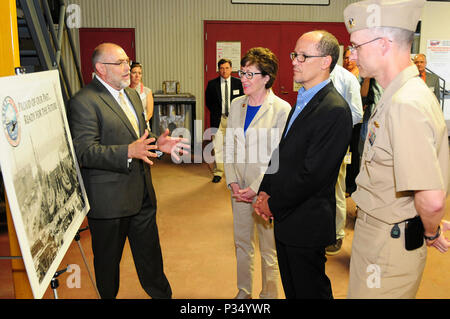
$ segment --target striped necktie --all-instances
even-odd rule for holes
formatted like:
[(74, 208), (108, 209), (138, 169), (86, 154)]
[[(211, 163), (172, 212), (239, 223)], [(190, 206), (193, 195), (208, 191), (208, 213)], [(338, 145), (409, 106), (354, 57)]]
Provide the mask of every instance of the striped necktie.
[(139, 127), (136, 118), (129, 108), (124, 96), (122, 92), (120, 92), (119, 95), (120, 105), (134, 129), (138, 137), (140, 136), (139, 131)]

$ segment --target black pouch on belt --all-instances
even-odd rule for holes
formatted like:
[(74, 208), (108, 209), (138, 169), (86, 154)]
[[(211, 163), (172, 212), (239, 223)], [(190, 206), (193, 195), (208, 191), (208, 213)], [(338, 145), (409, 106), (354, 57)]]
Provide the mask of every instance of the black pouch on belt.
[(406, 250), (414, 250), (422, 246), (424, 241), (424, 228), (420, 216), (416, 216), (415, 218), (409, 219), (405, 221), (405, 246)]

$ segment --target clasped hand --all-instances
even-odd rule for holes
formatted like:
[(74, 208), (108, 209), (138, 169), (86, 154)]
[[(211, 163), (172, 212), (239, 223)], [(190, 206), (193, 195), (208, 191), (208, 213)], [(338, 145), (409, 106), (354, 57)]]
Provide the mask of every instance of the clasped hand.
[(179, 137), (170, 137), (169, 134), (170, 132), (167, 128), (166, 131), (158, 137), (155, 144), (155, 138), (149, 138), (149, 131), (145, 129), (145, 132), (139, 139), (128, 145), (128, 158), (135, 158), (140, 159), (150, 165), (153, 165), (153, 162), (148, 158), (153, 157), (157, 157), (157, 154), (151, 151), (158, 149), (163, 152), (171, 155), (177, 160), (179, 160), (179, 155), (183, 154), (188, 154), (187, 149), (190, 149), (187, 139)]
[(265, 220), (273, 220), (273, 216), (269, 206), (268, 204), (268, 200), (270, 197), (268, 194), (263, 191), (261, 191), (258, 196), (255, 203), (254, 202), (253, 207), (254, 209), (256, 214), (260, 216)]
[(254, 198), (257, 194), (249, 187), (248, 187), (244, 189), (240, 189), (239, 185), (236, 183), (231, 183), (230, 188), (231, 186), (232, 193), (232, 197), (236, 199), (236, 201), (241, 202), (243, 202), (252, 203)]

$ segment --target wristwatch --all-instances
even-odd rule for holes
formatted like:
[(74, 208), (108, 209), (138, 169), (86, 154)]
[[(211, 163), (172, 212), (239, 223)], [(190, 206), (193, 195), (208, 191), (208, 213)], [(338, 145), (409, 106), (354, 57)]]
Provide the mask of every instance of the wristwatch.
[(427, 240), (431, 241), (436, 239), (440, 236), (441, 232), (441, 229), (439, 224), (436, 234), (433, 236), (428, 236), (424, 235), (424, 238)]

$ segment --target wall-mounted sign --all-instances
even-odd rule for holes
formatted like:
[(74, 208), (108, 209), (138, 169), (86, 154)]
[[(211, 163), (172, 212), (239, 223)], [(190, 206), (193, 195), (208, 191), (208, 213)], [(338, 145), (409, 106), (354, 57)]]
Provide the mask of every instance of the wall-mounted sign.
[(217, 64), (221, 58), (231, 59), (232, 63), (232, 72), (236, 72), (240, 69), (241, 51), (241, 42), (237, 41), (236, 42), (228, 41), (218, 41), (216, 44), (216, 69), (218, 72), (218, 68)]
[(446, 90), (450, 90), (450, 40), (427, 40), (427, 67), (435, 73), (446, 81)]

